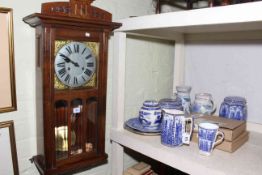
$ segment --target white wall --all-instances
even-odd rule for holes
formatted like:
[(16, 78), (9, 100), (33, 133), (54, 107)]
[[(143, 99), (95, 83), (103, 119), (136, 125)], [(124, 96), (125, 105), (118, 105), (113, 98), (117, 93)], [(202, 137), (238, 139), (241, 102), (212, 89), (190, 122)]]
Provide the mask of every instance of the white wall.
[[(14, 34), (15, 64), (16, 86), (18, 111), (0, 114), (0, 121), (13, 120), (15, 125), (16, 142), (18, 157), (19, 169), (21, 175), (38, 175), (37, 171), (34, 166), (28, 161), (36, 152), (36, 147), (35, 102), (35, 29), (30, 27), (22, 21), (22, 18), (28, 15), (36, 12), (40, 12), (42, 2), (49, 2), (46, 0), (29, 0), (25, 1), (17, 0), (0, 0), (0, 7), (6, 7), (13, 8), (14, 20)], [(94, 5), (111, 12), (114, 20), (131, 16), (138, 16), (146, 14), (153, 13), (154, 11), (151, 4), (151, 0), (109, 0), (95, 0)], [(103, 175), (110, 174), (110, 142), (108, 137), (108, 133), (110, 126), (112, 107), (111, 109), (112, 99), (111, 95), (112, 75), (112, 47), (113, 49), (112, 38), (109, 43), (109, 58), (108, 81), (107, 115), (106, 128), (106, 151), (109, 155), (109, 163), (105, 165), (95, 168), (80, 174), (98, 174)], [(54, 1), (62, 1), (60, 0), (51, 0)]]
[(217, 110), (216, 114), (218, 114), (219, 107), (225, 96), (235, 95), (244, 97), (247, 99), (248, 111), (248, 116), (247, 121), (257, 123), (262, 123), (262, 113), (261, 109), (262, 103), (262, 96), (261, 92), (262, 86), (262, 71), (261, 67), (262, 63), (262, 40), (244, 40), (240, 41), (212, 41), (190, 42), (186, 44), (186, 84), (193, 86), (191, 96), (192, 94), (192, 101), (195, 93), (204, 92), (208, 92), (212, 94), (215, 102), (217, 105)]
[[(172, 95), (173, 73), (173, 61), (174, 56), (173, 43), (167, 41), (161, 40), (152, 39), (144, 38), (132, 37), (127, 39), (127, 44), (126, 71), (125, 94), (125, 120), (132, 118), (138, 117), (139, 110), (143, 103), (143, 101), (152, 99), (157, 100), (170, 97)], [(126, 168), (134, 164), (135, 160), (131, 157), (125, 154), (124, 159), (124, 167)]]
[(125, 119), (133, 118), (138, 116), (138, 112), (140, 108), (145, 100), (159, 100), (163, 98), (167, 98), (172, 96), (173, 74), (174, 51), (173, 49), (174, 43), (168, 41), (153, 39), (133, 37), (128, 39), (127, 44), (126, 70), (125, 97)]

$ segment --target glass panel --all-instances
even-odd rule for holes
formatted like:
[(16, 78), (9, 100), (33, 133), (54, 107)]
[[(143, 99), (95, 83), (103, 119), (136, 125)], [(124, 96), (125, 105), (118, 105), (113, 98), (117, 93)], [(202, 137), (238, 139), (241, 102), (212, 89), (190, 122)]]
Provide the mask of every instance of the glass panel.
[(83, 129), (82, 122), (82, 100), (80, 99), (76, 99), (71, 102), (71, 110), (72, 108), (71, 115), (71, 140), (71, 155), (74, 155), (79, 154), (83, 152), (82, 145), (82, 127)]
[(96, 149), (97, 147), (97, 103), (96, 99), (92, 98), (87, 101), (88, 114), (87, 112), (87, 123), (86, 134), (85, 151), (88, 152), (92, 152), (98, 150)]
[(55, 102), (55, 138), (56, 154), (56, 158), (57, 160), (64, 159), (68, 157), (68, 129), (67, 125), (68, 121), (67, 120), (68, 110), (68, 106), (66, 101), (62, 100)]

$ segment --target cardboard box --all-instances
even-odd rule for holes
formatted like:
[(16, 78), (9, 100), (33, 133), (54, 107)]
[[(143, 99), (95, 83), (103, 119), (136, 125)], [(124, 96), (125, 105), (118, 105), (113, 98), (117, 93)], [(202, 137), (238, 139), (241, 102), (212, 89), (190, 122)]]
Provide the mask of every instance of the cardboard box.
[(151, 165), (148, 164), (144, 162), (140, 162), (128, 168), (124, 171), (123, 175), (143, 175), (143, 174), (148, 172), (151, 168)]
[(224, 133), (226, 142), (227, 141), (232, 141), (234, 140), (240, 135), (244, 132), (246, 131), (246, 123), (245, 121), (241, 121), (229, 119), (221, 117), (213, 116), (201, 116), (203, 117), (198, 117), (194, 119), (194, 123), (195, 127), (194, 132), (197, 132), (198, 128), (197, 128), (199, 123), (204, 122), (208, 122), (218, 124), (220, 128), (218, 129), (220, 130)]
[[(216, 146), (215, 145), (215, 149), (218, 149), (224, 151), (229, 152), (231, 153), (235, 151), (247, 141), (249, 137), (249, 133), (246, 131), (244, 132), (231, 142), (232, 141), (227, 141), (225, 140), (220, 144)], [(194, 142), (198, 143), (198, 133), (193, 133), (192, 140)]]

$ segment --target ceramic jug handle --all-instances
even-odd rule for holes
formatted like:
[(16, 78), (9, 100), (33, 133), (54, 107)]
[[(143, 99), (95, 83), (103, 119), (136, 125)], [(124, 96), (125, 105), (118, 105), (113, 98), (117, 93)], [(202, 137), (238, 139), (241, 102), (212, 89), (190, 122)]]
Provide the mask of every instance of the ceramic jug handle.
[(224, 133), (221, 131), (217, 131), (217, 133), (215, 139), (216, 140), (219, 135), (221, 136), (218, 140), (214, 142), (213, 147), (212, 145), (212, 149), (217, 145), (221, 143), (224, 139)]
[[(186, 126), (186, 122), (189, 121), (190, 121), (190, 131), (188, 132), (184, 132), (183, 134), (183, 138), (182, 136), (183, 140), (182, 138), (184, 144), (189, 144), (190, 142), (190, 138), (192, 133), (193, 127), (193, 119), (191, 118), (185, 118), (185, 126)], [(184, 128), (186, 129), (186, 127)]]
[(176, 91), (175, 93), (174, 91), (173, 98), (177, 98), (178, 97), (178, 93)]
[(210, 115), (214, 113), (216, 110), (216, 105), (213, 100), (211, 100), (212, 106), (213, 104), (213, 109), (211, 111)]

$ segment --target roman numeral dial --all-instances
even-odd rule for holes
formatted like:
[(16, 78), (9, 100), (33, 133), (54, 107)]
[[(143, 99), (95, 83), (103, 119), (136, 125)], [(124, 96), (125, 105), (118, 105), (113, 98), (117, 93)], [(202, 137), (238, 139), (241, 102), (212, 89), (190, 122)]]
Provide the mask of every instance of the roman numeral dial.
[(85, 45), (84, 43), (78, 42), (70, 42), (62, 47), (57, 53), (55, 59), (54, 67), (57, 78), (64, 84), (70, 87), (78, 87), (82, 86), (88, 82), (96, 71), (96, 59), (93, 54), (90, 48)]

